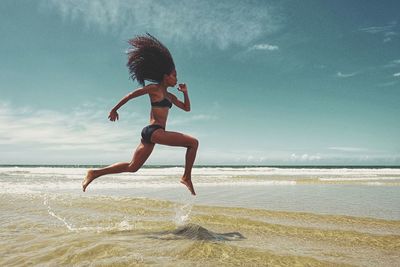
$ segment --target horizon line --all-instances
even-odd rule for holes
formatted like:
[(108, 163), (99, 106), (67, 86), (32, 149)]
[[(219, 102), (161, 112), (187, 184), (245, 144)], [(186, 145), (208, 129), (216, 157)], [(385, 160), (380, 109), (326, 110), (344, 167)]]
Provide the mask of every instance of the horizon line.
[[(247, 164), (214, 164), (216, 165), (208, 164), (201, 164), (197, 165), (194, 165), (193, 168), (210, 167), (273, 167), (281, 168), (294, 167), (307, 167), (311, 168), (320, 167), (350, 167), (354, 168), (365, 167), (394, 168), (400, 168), (400, 165), (378, 164), (357, 164), (353, 165), (349, 164), (323, 164), (319, 165), (313, 164), (299, 164), (295, 165), (291, 164), (275, 165), (269, 165)], [(90, 167), (105, 167), (110, 165), (102, 164), (0, 164), (0, 167)], [(174, 167), (184, 167), (184, 165), (162, 164), (150, 164), (142, 166), (142, 168), (151, 168)]]

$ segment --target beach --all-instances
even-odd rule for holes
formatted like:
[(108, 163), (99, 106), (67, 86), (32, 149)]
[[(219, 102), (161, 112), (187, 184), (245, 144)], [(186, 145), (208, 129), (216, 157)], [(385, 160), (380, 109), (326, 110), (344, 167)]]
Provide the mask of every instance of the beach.
[(179, 181), (184, 168), (171, 166), (149, 166), (134, 173), (115, 174), (98, 178), (89, 185), (86, 193), (82, 193), (81, 182), (89, 166), (1, 166), (0, 171), (0, 237), (0, 266), (228, 266), (399, 266), (400, 259), (400, 167), (267, 167), (243, 166), (198, 166), (193, 169), (193, 182), (198, 196), (193, 197)]

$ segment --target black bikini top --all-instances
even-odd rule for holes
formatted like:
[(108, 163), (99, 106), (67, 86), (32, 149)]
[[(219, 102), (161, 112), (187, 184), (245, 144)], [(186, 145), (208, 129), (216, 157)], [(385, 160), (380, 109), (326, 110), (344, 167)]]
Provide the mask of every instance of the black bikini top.
[(163, 99), (163, 100), (156, 102), (151, 102), (151, 106), (154, 107), (166, 107), (170, 108), (172, 107), (172, 103), (166, 98)]

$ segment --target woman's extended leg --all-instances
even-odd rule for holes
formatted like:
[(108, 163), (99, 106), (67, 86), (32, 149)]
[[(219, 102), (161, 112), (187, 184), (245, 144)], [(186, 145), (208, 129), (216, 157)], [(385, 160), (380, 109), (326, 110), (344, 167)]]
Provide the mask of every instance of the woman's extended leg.
[(142, 142), (138, 146), (136, 150), (130, 163), (124, 162), (119, 162), (104, 168), (98, 169), (89, 170), (86, 177), (82, 183), (83, 191), (85, 192), (87, 186), (95, 179), (103, 175), (119, 173), (124, 172), (135, 172), (140, 169), (140, 168), (145, 162), (150, 155), (153, 149), (155, 144), (150, 144)]
[(181, 133), (166, 131), (159, 129), (154, 132), (150, 140), (155, 143), (160, 144), (172, 146), (176, 146), (187, 147), (185, 165), (185, 171), (182, 178), (181, 177), (181, 182), (186, 185), (193, 195), (196, 195), (191, 180), (191, 174), (192, 168), (194, 163), (199, 142), (196, 138)]

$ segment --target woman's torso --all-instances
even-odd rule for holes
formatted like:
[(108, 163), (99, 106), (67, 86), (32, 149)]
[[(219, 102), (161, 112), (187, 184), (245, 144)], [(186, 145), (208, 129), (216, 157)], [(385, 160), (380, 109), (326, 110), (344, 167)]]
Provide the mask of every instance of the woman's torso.
[(163, 126), (165, 128), (170, 107), (168, 106), (168, 102), (172, 103), (170, 98), (166, 89), (160, 88), (162, 87), (158, 85), (158, 89), (154, 90), (150, 93), (149, 92), (150, 101), (152, 104), (152, 106), (150, 114), (150, 124), (155, 124)]

